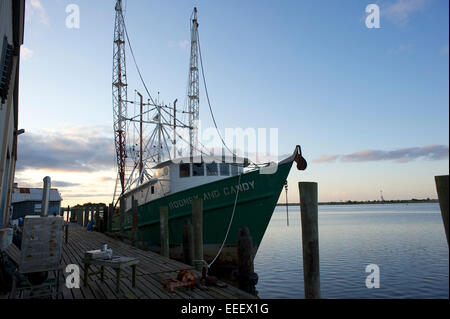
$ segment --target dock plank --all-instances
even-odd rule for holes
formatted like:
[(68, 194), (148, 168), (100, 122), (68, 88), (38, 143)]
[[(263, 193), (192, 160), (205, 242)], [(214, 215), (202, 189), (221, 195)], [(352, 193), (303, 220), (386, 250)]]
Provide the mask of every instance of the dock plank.
[[(69, 227), (69, 240), (67, 244), (63, 243), (62, 260), (63, 269), (70, 264), (77, 264), (80, 269), (80, 288), (69, 289), (64, 285), (68, 274), (63, 271), (63, 280), (58, 298), (67, 299), (252, 299), (256, 297), (229, 285), (225, 288), (211, 287), (204, 288), (196, 287), (191, 288), (183, 287), (176, 288), (172, 293), (162, 285), (162, 280), (175, 277), (180, 270), (189, 270), (198, 276), (201, 274), (191, 266), (162, 256), (150, 251), (144, 251), (101, 233), (89, 231), (72, 222)], [(139, 258), (136, 275), (136, 286), (132, 288), (132, 274), (130, 266), (123, 270), (121, 278), (120, 292), (116, 292), (116, 272), (112, 269), (105, 266), (105, 274), (103, 283), (99, 275), (90, 276), (87, 287), (83, 285), (84, 272), (82, 260), (86, 251), (100, 248), (103, 244), (107, 244), (113, 251), (115, 255)], [(20, 264), (20, 250), (12, 244), (7, 250), (7, 254), (15, 263)], [(90, 270), (97, 271), (97, 267), (92, 264)]]
[[(89, 231), (72, 222), (69, 227), (69, 242), (64, 244), (62, 261), (63, 265), (76, 264), (80, 267), (80, 289), (72, 289), (62, 288), (62, 298), (67, 299), (185, 299), (252, 299), (256, 297), (229, 285), (225, 288), (211, 287), (204, 289), (197, 287), (192, 288), (181, 287), (172, 292), (168, 291), (162, 284), (162, 279), (175, 278), (178, 272), (185, 269), (200, 275), (192, 266), (164, 257), (150, 251), (144, 251), (101, 233)], [(105, 277), (102, 283), (99, 275), (91, 276), (88, 281), (88, 286), (84, 288), (82, 279), (84, 271), (82, 260), (86, 251), (100, 248), (103, 244), (107, 244), (113, 251), (115, 255), (119, 255), (139, 258), (136, 276), (136, 287), (132, 287), (131, 277), (132, 279), (131, 269), (126, 268), (122, 273), (121, 279), (120, 292), (116, 292), (115, 273), (113, 269), (105, 267)], [(99, 270), (91, 266), (94, 271)], [(64, 280), (68, 274), (64, 274)], [(15, 257), (19, 256), (16, 251)]]

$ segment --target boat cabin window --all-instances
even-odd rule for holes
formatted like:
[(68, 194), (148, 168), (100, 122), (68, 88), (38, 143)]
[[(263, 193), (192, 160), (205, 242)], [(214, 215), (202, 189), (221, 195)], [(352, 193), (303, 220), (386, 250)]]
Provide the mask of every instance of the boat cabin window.
[(231, 163), (231, 175), (234, 176), (238, 175), (238, 171), (239, 167), (238, 164), (233, 163), (232, 165)]
[(155, 193), (155, 189), (154, 186), (151, 186), (151, 194), (154, 194)]
[(184, 163), (186, 164), (181, 164), (179, 165), (180, 173), (180, 178), (186, 177), (190, 177), (190, 164), (188, 163)]
[(204, 164), (202, 163), (193, 163), (193, 176), (204, 176)]
[(208, 163), (210, 164), (206, 164), (206, 172), (207, 176), (217, 176), (218, 174), (218, 170), (217, 163)]
[(220, 165), (220, 175), (223, 176), (229, 176), (230, 174), (230, 167), (228, 163), (222, 163), (218, 164)]

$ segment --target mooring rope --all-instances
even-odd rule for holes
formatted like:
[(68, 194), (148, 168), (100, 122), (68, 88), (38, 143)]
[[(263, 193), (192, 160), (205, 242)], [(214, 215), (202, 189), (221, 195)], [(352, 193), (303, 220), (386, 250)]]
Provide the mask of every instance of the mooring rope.
[(238, 198), (239, 192), (239, 187), (241, 179), (243, 173), (239, 175), (238, 184), (236, 195), (233, 208), (232, 214), (225, 237), (221, 246), (217, 254), (210, 264), (208, 264), (208, 268), (210, 268), (216, 260), (221, 253), (229, 234), (234, 217), (235, 213), (236, 206)]

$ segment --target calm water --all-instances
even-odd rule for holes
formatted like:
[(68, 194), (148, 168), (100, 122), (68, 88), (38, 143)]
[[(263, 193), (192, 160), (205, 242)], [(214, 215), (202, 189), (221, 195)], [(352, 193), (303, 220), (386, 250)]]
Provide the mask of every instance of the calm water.
[[(449, 253), (439, 205), (434, 203), (410, 204), (319, 206), (319, 231), (321, 290), (322, 298), (449, 298)], [(277, 207), (265, 235), (255, 260), (255, 270), (259, 276), (258, 290), (260, 298), (304, 298), (302, 259), (301, 225), (299, 208), (291, 206), (289, 210), (290, 227), (286, 226), (286, 207)], [(366, 276), (365, 267), (369, 264), (377, 264), (380, 269), (380, 289), (368, 289), (365, 285)]]

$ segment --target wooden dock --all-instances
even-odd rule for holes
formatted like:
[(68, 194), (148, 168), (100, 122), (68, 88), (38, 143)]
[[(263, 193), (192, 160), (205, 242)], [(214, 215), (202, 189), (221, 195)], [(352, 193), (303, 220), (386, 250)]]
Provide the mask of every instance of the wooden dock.
[[(193, 267), (148, 251), (141, 250), (98, 232), (87, 231), (77, 224), (71, 223), (69, 227), (68, 243), (63, 245), (63, 265), (75, 264), (80, 267), (80, 288), (67, 289), (64, 280), (58, 298), (65, 299), (252, 299), (256, 297), (228, 284), (225, 288), (197, 286), (190, 288), (184, 287), (176, 288), (173, 293), (163, 287), (162, 280), (170, 278), (175, 279), (180, 270), (186, 269), (200, 276), (199, 272), (195, 271)], [(122, 272), (120, 291), (116, 292), (116, 272), (110, 268), (105, 268), (105, 274), (104, 283), (100, 279), (100, 274), (89, 277), (88, 286), (83, 286), (83, 264), (81, 260), (84, 256), (85, 251), (99, 249), (105, 243), (112, 249), (115, 255), (119, 255), (139, 258), (136, 276), (136, 286), (132, 287), (131, 269), (126, 269)], [(20, 251), (12, 244), (7, 251), (8, 255), (17, 262), (20, 258)], [(91, 266), (91, 270), (98, 270)], [(64, 278), (68, 275), (64, 271)]]

